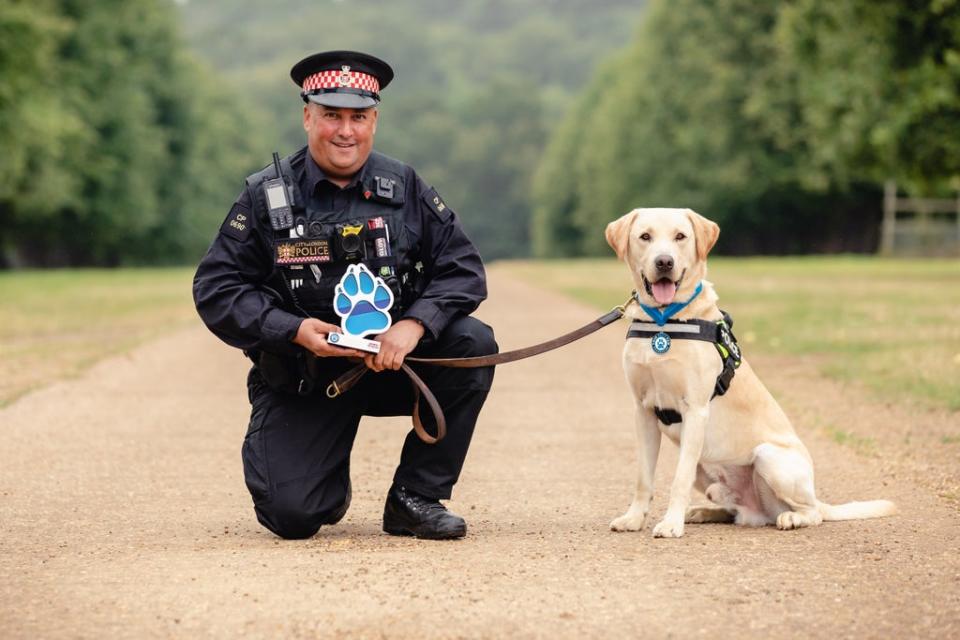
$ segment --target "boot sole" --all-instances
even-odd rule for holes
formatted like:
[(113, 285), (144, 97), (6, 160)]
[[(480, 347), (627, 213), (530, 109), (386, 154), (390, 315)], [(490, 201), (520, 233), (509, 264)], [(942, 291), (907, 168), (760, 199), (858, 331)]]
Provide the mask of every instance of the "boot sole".
[(399, 536), (415, 537), (419, 539), (440, 540), (463, 538), (466, 534), (466, 528), (449, 533), (437, 534), (419, 534), (409, 529), (392, 527), (384, 527), (384, 531), (390, 535)]

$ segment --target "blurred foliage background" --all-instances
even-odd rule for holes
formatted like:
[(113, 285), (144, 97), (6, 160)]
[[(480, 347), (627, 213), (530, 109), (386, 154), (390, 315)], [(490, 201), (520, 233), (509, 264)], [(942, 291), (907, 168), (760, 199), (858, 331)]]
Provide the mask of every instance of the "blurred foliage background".
[(736, 254), (874, 251), (878, 244), (883, 179), (893, 179), (916, 194), (929, 195), (956, 190), (960, 156), (960, 6), (951, 0), (794, 0), (782, 2), (676, 0), (652, 3), (636, 38), (600, 68), (551, 142), (536, 175), (533, 245), (537, 256), (597, 255), (609, 252), (597, 227), (637, 206), (688, 206), (717, 221), (723, 230), (716, 250)]
[(891, 179), (918, 195), (953, 195), (960, 163), (960, 8), (956, 0), (714, 0), (480, 1), (458, 4), (439, 0), (298, 0), (213, 2), (157, 0), (0, 0), (0, 265), (8, 267), (187, 263), (198, 259), (249, 173), (266, 164), (273, 149), (288, 154), (303, 144), (301, 102), (287, 72), (306, 53), (345, 47), (374, 53), (393, 64), (398, 77), (384, 92), (376, 147), (415, 166), (458, 212), (486, 258), (606, 254), (601, 225), (636, 206), (691, 206), (723, 225), (719, 251), (733, 254), (875, 251), (878, 242), (882, 180)]

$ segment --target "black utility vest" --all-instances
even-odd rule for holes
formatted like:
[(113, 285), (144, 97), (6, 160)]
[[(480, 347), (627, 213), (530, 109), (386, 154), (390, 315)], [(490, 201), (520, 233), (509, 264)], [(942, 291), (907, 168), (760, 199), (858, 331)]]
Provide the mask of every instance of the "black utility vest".
[(307, 151), (305, 147), (281, 161), (281, 169), (294, 192), (294, 225), (292, 229), (276, 230), (271, 227), (262, 182), (277, 176), (273, 164), (247, 178), (257, 215), (272, 253), (273, 271), (269, 279), (293, 308), (310, 316), (338, 325), (340, 320), (333, 309), (334, 290), (350, 264), (363, 263), (391, 288), (395, 300), (391, 313), (395, 322), (417, 295), (417, 273), (413, 271), (410, 247), (405, 221), (406, 208), (417, 204), (406, 202), (406, 165), (374, 151), (367, 160), (357, 196), (349, 198), (344, 209), (331, 211), (322, 209), (314, 195), (301, 193), (294, 177), (305, 161)]

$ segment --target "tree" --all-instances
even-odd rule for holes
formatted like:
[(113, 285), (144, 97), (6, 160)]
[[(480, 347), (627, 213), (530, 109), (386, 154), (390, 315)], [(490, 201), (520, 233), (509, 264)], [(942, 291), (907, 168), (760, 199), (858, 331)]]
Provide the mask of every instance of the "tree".
[(960, 4), (954, 0), (854, 0), (842, 3), (823, 0), (796, 0), (782, 9), (777, 30), (780, 67), (791, 71), (800, 106), (797, 130), (809, 140), (810, 162), (803, 172), (807, 183), (817, 185), (830, 181), (844, 183), (860, 180), (880, 181), (892, 177), (921, 193), (954, 184), (960, 173), (960, 141), (954, 133), (960, 128)]
[[(19, 2), (6, 6), (0, 17), (0, 28), (18, 36), (4, 41), (0, 65), (11, 72), (0, 87), (0, 108), (4, 115), (0, 138), (10, 151), (2, 161), (7, 169), (0, 191), (4, 256), (7, 263), (35, 265), (176, 262), (197, 254), (210, 238), (208, 230), (201, 239), (191, 234), (191, 222), (203, 218), (208, 207), (220, 218), (240, 185), (235, 173), (226, 192), (223, 172), (252, 168), (243, 110), (232, 100), (211, 100), (215, 85), (185, 53), (179, 37), (175, 8), (163, 0), (85, 2), (81, 0), (48, 0), (42, 13)], [(225, 135), (213, 145), (209, 136), (215, 131)]]
[(717, 249), (732, 253), (831, 251), (870, 251), (876, 248), (881, 180), (890, 176), (921, 189), (957, 183), (960, 141), (948, 133), (960, 125), (958, 5), (952, 0), (920, 2), (836, 2), (805, 0), (776, 4), (729, 0), (705, 1), (654, 2), (634, 42), (597, 75), (552, 140), (535, 181), (534, 239), (537, 255), (578, 255), (607, 253), (599, 229), (608, 221), (637, 206), (691, 207), (718, 221), (724, 229)]
[(28, 2), (9, 0), (0, 4), (0, 95), (0, 225), (0, 265), (4, 256), (13, 252), (19, 228), (30, 223), (42, 228), (58, 208), (78, 198), (79, 183), (65, 166), (65, 142), (84, 133), (83, 125), (74, 113), (61, 112), (56, 83), (58, 41), (72, 24), (66, 17), (57, 14), (52, 1)]
[[(607, 222), (637, 206), (677, 206), (694, 208), (723, 224), (739, 212), (739, 202), (754, 198), (772, 185), (790, 181), (790, 159), (757, 123), (747, 105), (764, 81), (764, 68), (772, 53), (772, 32), (776, 6), (739, 0), (704, 3), (697, 0), (668, 2), (654, 3), (634, 43), (599, 74), (562, 131), (570, 140), (556, 142), (551, 151), (559, 156), (547, 159), (537, 180), (536, 202), (549, 202), (548, 187), (569, 179), (575, 192), (565, 199), (574, 207), (560, 219), (580, 232), (573, 254), (603, 254), (608, 251), (601, 230)], [(544, 210), (537, 216), (538, 224), (552, 224), (550, 212)]]

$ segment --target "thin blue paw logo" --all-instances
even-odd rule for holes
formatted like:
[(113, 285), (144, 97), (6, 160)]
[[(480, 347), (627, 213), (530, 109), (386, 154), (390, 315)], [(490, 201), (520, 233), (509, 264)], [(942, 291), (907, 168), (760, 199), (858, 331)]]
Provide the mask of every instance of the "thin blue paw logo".
[(393, 293), (381, 278), (374, 276), (364, 264), (350, 265), (335, 290), (334, 303), (335, 312), (342, 318), (341, 327), (345, 333), (360, 337), (381, 333), (390, 327), (392, 320), (388, 312), (394, 301)]

